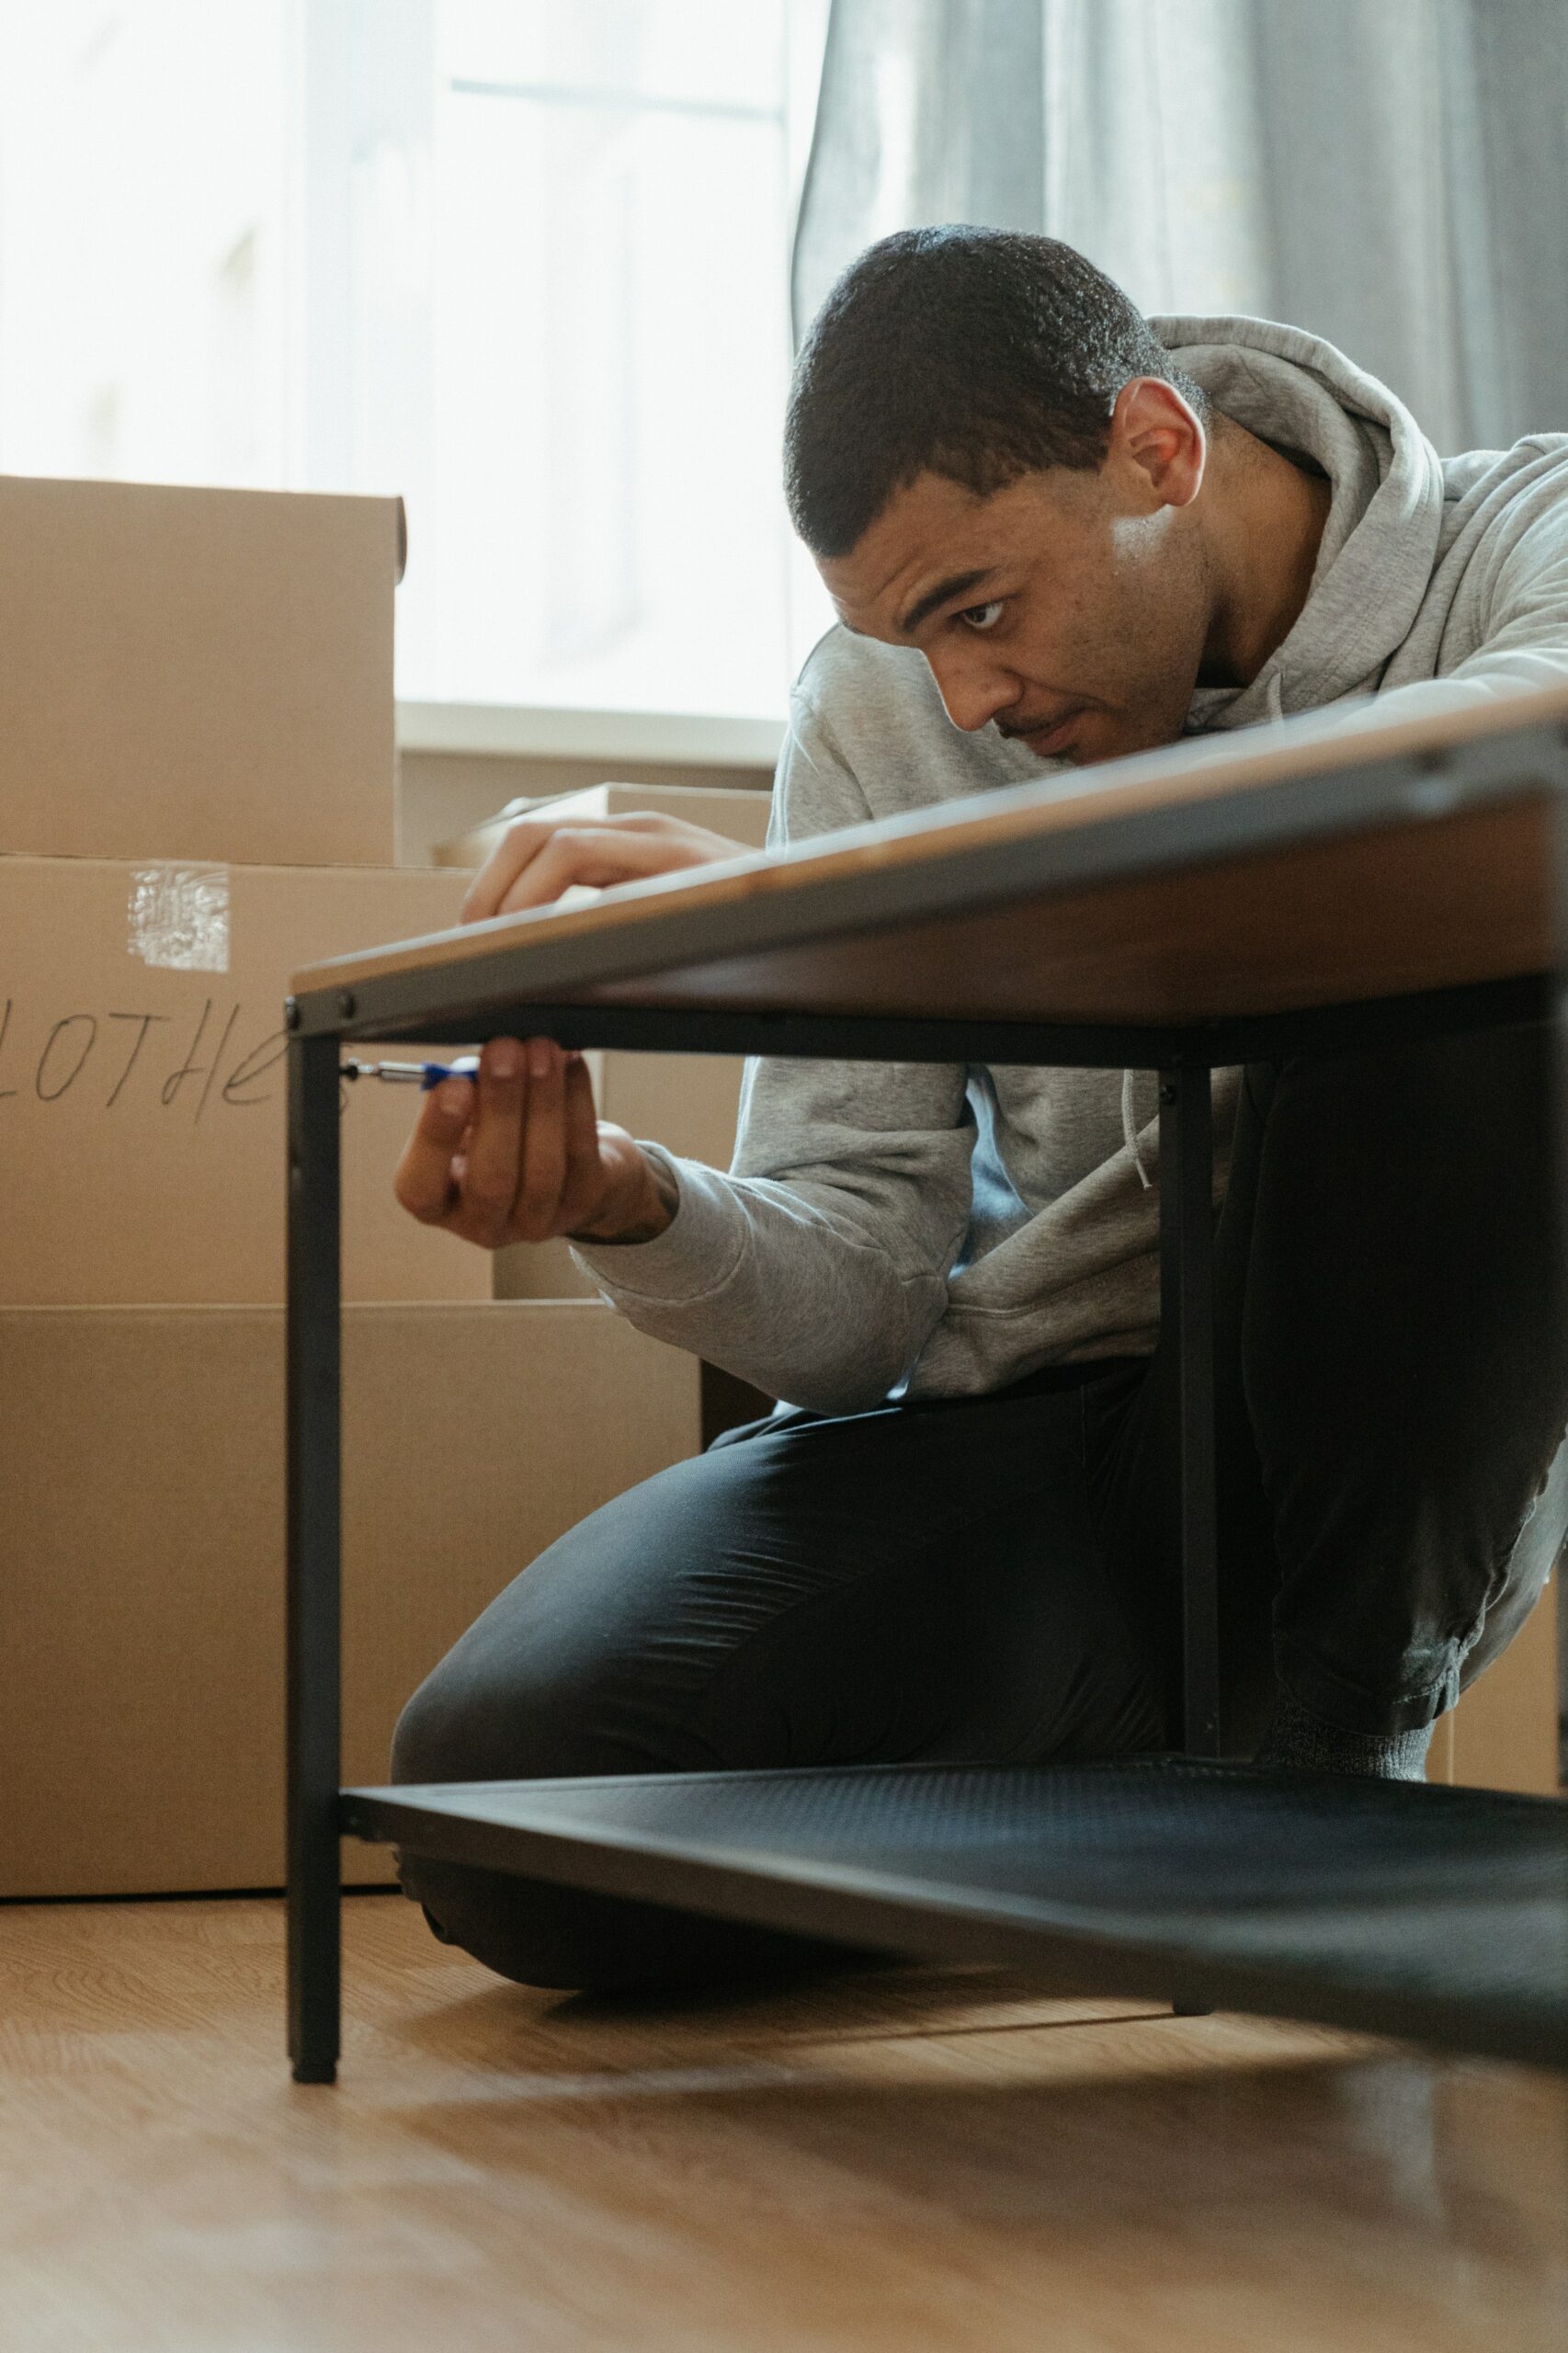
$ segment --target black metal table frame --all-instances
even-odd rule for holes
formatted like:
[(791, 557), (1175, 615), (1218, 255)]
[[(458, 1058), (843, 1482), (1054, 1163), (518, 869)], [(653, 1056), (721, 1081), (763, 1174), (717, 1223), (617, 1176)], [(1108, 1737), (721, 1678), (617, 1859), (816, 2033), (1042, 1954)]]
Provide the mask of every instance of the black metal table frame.
[(554, 1006), (517, 999), (441, 1019), (388, 1013), (371, 993), (312, 1006), (314, 1020), (290, 1039), (288, 1346), (288, 1701), (289, 2047), (297, 2081), (333, 2081), (340, 2039), (340, 1359), (339, 1188), (340, 1050), (345, 1043), (416, 1035), (422, 1042), (472, 1045), (507, 1031), (550, 1036), (564, 1046), (904, 1061), (1156, 1069), (1160, 1075), (1162, 1325), (1176, 1332), (1183, 1590), (1183, 1747), (1189, 1756), (1216, 1756), (1220, 1745), (1213, 1408), (1210, 1072), (1217, 1068), (1303, 1052), (1344, 1051), (1469, 1028), (1546, 1017), (1558, 1003), (1554, 977), (1539, 976), (1298, 1013), (1176, 1029)]

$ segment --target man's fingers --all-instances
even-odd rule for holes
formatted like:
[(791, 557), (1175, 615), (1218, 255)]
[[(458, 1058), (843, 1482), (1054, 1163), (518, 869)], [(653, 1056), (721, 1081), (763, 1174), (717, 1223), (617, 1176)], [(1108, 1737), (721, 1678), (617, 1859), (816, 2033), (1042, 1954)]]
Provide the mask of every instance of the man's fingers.
[(427, 1097), (397, 1171), (394, 1188), (401, 1204), (417, 1218), (489, 1249), (516, 1239), (535, 1242), (587, 1229), (605, 1217), (613, 1196), (634, 1193), (640, 1155), (629, 1134), (598, 1122), (588, 1070), (581, 1053), (567, 1053), (549, 1039), (492, 1040), (481, 1057), (477, 1081), (447, 1080)]
[(507, 890), (557, 829), (555, 822), (540, 820), (516, 820), (507, 826), (499, 844), (472, 882), (461, 905), (460, 918), (464, 923), (483, 920), (498, 913)]
[(471, 1238), (495, 1247), (505, 1239), (518, 1183), (521, 1138), (525, 1110), (524, 1051), (520, 1041), (514, 1038), (492, 1039), (482, 1053), (477, 1081), (477, 1097), (461, 1190), (464, 1233)]
[(744, 846), (688, 823), (654, 813), (629, 814), (615, 821), (581, 820), (566, 825), (543, 819), (518, 819), (508, 825), (500, 844), (472, 883), (461, 907), (462, 920), (471, 922), (551, 903), (572, 885), (600, 888), (745, 854)]
[(667, 871), (692, 862), (683, 845), (642, 833), (596, 828), (562, 828), (553, 835), (505, 892), (498, 912), (510, 913), (552, 903), (573, 885), (603, 888)]
[(459, 1180), (454, 1165), (473, 1109), (473, 1086), (468, 1080), (448, 1079), (426, 1097), (394, 1176), (394, 1194), (402, 1206), (422, 1222), (443, 1223), (459, 1206)]
[(598, 1124), (589, 1070), (580, 1052), (566, 1057), (564, 1075), (565, 1174), (558, 1216), (558, 1229), (569, 1234), (587, 1221), (598, 1207), (605, 1190), (605, 1175), (599, 1151)]
[(531, 1039), (527, 1049), (528, 1116), (523, 1133), (518, 1176), (511, 1214), (510, 1232), (514, 1238), (539, 1242), (553, 1234), (566, 1173), (566, 1153), (563, 1057), (551, 1040)]

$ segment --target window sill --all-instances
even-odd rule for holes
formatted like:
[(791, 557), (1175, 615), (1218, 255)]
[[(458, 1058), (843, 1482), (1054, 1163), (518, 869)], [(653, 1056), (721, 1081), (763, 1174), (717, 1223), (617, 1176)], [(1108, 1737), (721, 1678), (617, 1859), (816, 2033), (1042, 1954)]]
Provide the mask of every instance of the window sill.
[(413, 752), (631, 761), (731, 767), (773, 766), (783, 738), (784, 721), (720, 715), (570, 710), (472, 703), (399, 701), (396, 708), (399, 749)]

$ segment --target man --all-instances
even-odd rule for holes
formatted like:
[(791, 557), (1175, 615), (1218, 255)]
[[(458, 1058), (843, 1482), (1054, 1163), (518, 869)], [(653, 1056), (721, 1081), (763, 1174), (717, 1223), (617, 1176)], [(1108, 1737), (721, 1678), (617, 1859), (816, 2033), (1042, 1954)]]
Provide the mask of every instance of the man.
[[(415, 1781), (964, 1757), (1020, 1761), (1116, 1754), (1165, 1744), (1176, 1654), (1168, 1361), (1158, 1334), (1156, 1090), (1152, 1074), (753, 1062), (728, 1176), (597, 1122), (582, 1062), (544, 1041), (494, 1041), (477, 1083), (436, 1091), (399, 1172), (405, 1207), (482, 1245), (566, 1233), (607, 1298), (641, 1328), (716, 1360), (787, 1404), (598, 1512), (525, 1570), (416, 1694), (400, 1724), (393, 1769)], [(860, 258), (832, 294), (799, 361), (786, 435), (789, 499), (841, 617), (801, 673), (778, 779), (773, 839), (787, 842), (1080, 763), (1371, 694), (1374, 715), (1568, 677), (1568, 436), (1441, 462), (1397, 399), (1315, 337), (1253, 319), (1149, 323), (1088, 262), (1049, 240), (955, 228), (892, 236)], [(1526, 1027), (1377, 1053), (1217, 1074), (1218, 1332), (1224, 1661), (1231, 1745), (1277, 1765), (1417, 1777), (1435, 1717), (1523, 1621), (1568, 1522), (1568, 1353), (1550, 1303), (1544, 1037)], [(441, 1934), (523, 1981), (579, 1986), (716, 1972), (797, 1956), (788, 1938), (412, 1857), (404, 1876)], [(472, 915), (730, 851), (645, 819), (619, 830), (517, 828), (473, 887)]]

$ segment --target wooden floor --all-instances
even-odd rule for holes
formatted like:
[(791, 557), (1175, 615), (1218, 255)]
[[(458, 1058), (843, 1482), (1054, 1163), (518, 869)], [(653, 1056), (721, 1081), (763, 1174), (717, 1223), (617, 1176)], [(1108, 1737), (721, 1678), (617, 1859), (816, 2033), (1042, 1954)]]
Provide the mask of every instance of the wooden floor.
[(412, 1905), (379, 1895), (347, 1905), (350, 2036), (336, 2088), (292, 2086), (280, 2058), (281, 1907), (263, 1899), (0, 1909), (0, 2342), (8, 2353), (824, 2353), (828, 2350), (1148, 2353), (1568, 2353), (1568, 2081), (1310, 2030), (1039, 2000), (994, 1973), (902, 1970), (681, 2008), (599, 2002), (509, 1988), (429, 1938)]

